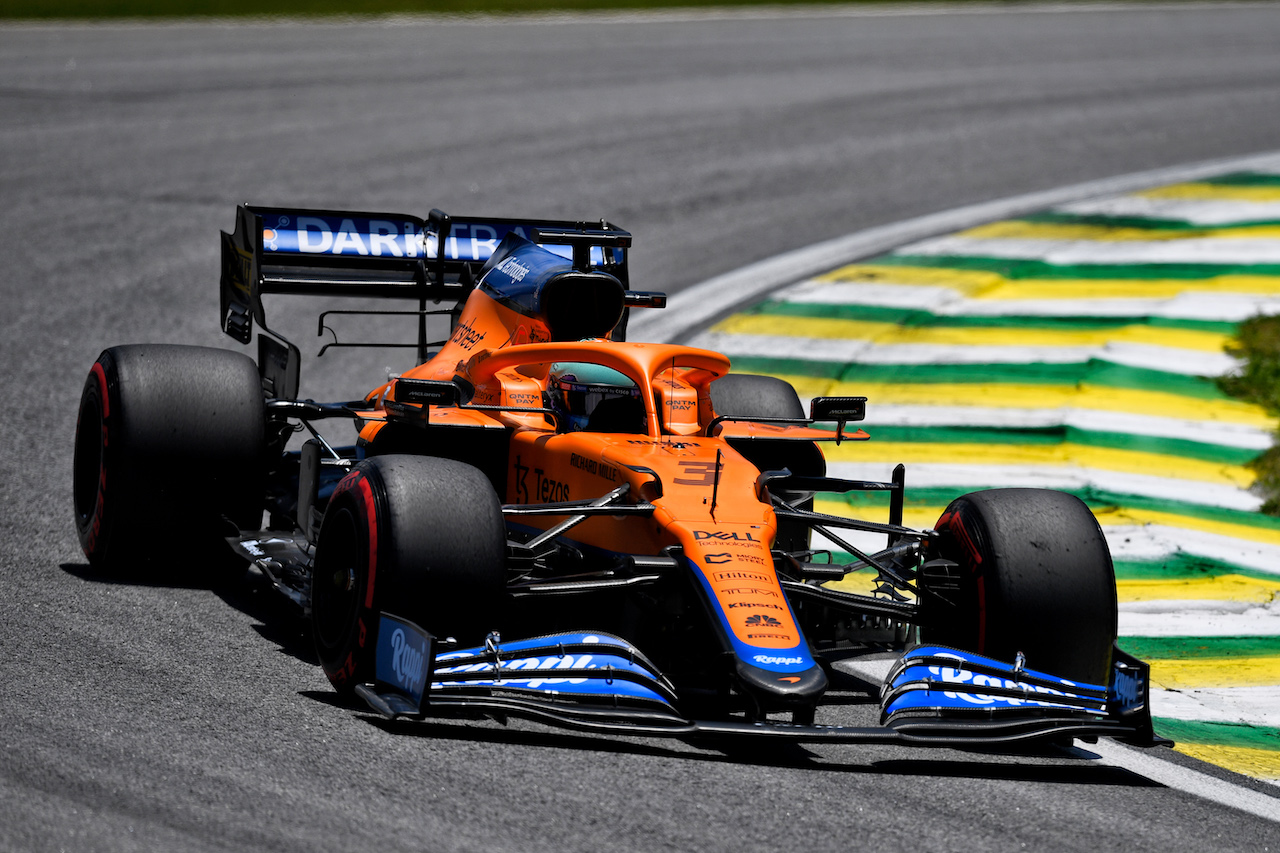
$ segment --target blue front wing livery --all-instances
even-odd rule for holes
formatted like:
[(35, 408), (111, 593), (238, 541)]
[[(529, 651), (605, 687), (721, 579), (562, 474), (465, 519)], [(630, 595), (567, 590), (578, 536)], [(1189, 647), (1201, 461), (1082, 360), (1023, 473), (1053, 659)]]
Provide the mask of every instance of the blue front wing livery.
[(649, 735), (780, 735), (804, 741), (961, 744), (1018, 740), (1059, 732), (1083, 736), (1105, 734), (1151, 740), (1146, 665), (1116, 649), (1110, 685), (1083, 684), (952, 648), (922, 645), (906, 651), (894, 665), (881, 690), (881, 726), (865, 727), (794, 725), (779, 729), (753, 724), (702, 723), (682, 717), (672, 685), (643, 655), (623, 639), (603, 632), (571, 632), (505, 643), (492, 635), (485, 646), (435, 653), (434, 637), (411, 623), (383, 613), (377, 650), (378, 684), (356, 688), (372, 708), (387, 717), (432, 715), (470, 707), (598, 730), (626, 729)]
[(623, 639), (603, 633), (567, 633), (509, 643), (496, 643), (491, 647), (478, 647), (437, 655), (432, 689), (442, 691), (476, 688), (525, 691), (541, 695), (583, 699), (636, 701), (667, 706), (674, 698), (674, 692), (652, 665)]
[(1107, 690), (1106, 686), (1077, 683), (1046, 673), (1023, 669), (975, 654), (939, 646), (921, 646), (907, 651), (892, 669), (882, 689), (882, 719), (886, 724), (902, 718), (925, 716), (984, 716), (1052, 712), (1056, 714), (1102, 718), (1107, 715)]
[(359, 692), (379, 712), (398, 709), (388, 717), (421, 713), (437, 695), (489, 694), (496, 691), (552, 700), (654, 707), (673, 713), (674, 690), (653, 665), (623, 639), (604, 633), (572, 632), (508, 643), (494, 640), (484, 646), (433, 654), (434, 637), (414, 624), (384, 613), (381, 618), (376, 661), (377, 685)]

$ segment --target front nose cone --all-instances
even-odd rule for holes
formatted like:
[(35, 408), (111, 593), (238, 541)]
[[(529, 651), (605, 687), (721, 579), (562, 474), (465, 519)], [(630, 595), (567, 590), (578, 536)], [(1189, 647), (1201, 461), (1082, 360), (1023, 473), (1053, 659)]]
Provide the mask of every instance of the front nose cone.
[(828, 681), (824, 671), (816, 664), (807, 669), (796, 672), (773, 671), (738, 659), (736, 666), (737, 680), (743, 691), (753, 698), (762, 712), (781, 711), (794, 711), (800, 709), (812, 709), (826, 690)]

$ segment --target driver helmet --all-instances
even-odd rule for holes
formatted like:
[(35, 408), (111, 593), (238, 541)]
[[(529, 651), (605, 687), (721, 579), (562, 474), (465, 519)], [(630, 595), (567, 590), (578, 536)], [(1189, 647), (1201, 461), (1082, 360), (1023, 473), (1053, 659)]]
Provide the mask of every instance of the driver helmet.
[(567, 431), (578, 431), (586, 428), (592, 414), (600, 404), (606, 401), (632, 398), (639, 401), (641, 391), (635, 382), (617, 370), (597, 364), (577, 362), (564, 362), (551, 364), (547, 387), (551, 406), (561, 417), (561, 428)]

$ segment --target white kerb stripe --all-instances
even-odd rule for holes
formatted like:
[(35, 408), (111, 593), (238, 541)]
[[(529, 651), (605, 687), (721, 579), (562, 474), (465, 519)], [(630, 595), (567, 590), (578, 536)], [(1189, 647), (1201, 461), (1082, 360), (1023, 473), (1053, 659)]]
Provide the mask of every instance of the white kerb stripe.
[(1275, 709), (1280, 707), (1280, 687), (1276, 686), (1230, 688), (1194, 688), (1179, 690), (1151, 689), (1150, 698), (1153, 715), (1178, 720), (1213, 722), (1228, 722), (1267, 727), (1275, 726)]
[(693, 346), (719, 351), (730, 357), (760, 357), (846, 364), (882, 364), (897, 365), (951, 364), (966, 365), (1003, 364), (1083, 364), (1094, 361), (1182, 375), (1218, 376), (1241, 367), (1242, 362), (1223, 353), (1121, 342), (1075, 346), (893, 344), (878, 344), (871, 340), (854, 338), (810, 338), (801, 336), (739, 334), (720, 332), (706, 332), (696, 336), (689, 342)]
[(1232, 199), (1168, 198), (1133, 195), (1125, 195), (1111, 198), (1094, 199), (1058, 206), (1054, 211), (1077, 215), (1094, 215), (1174, 220), (1202, 226), (1219, 226), (1237, 223), (1280, 220), (1280, 202), (1254, 202)]
[[(1131, 610), (1126, 602), (1119, 606), (1119, 634), (1123, 637), (1227, 637), (1280, 636), (1280, 610), (1274, 601), (1271, 606), (1253, 606), (1242, 612), (1227, 612), (1225, 608), (1218, 610), (1186, 608), (1191, 602), (1169, 601), (1170, 607), (1164, 612), (1150, 612)], [(1274, 723), (1274, 709), (1280, 709), (1280, 699), (1272, 706)]]
[(1226, 264), (1272, 264), (1280, 262), (1280, 239), (1242, 239), (1196, 238), (1150, 242), (1035, 239), (977, 239), (960, 236), (946, 236), (900, 247), (894, 254), (953, 257), (965, 256), (1039, 260), (1053, 265), (1074, 266), (1113, 264), (1185, 263)]

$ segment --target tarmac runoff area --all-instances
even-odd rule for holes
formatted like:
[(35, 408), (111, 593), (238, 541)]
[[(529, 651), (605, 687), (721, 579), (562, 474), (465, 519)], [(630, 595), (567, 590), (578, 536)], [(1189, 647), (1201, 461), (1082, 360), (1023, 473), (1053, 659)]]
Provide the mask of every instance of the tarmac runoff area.
[[(1120, 646), (1152, 663), (1152, 706), (1157, 732), (1177, 741), (1177, 751), (1242, 774), (1280, 785), (1280, 520), (1259, 514), (1249, 461), (1269, 446), (1278, 423), (1259, 408), (1226, 397), (1213, 380), (1237, 365), (1223, 350), (1239, 322), (1256, 314), (1280, 313), (1280, 153), (1068, 188), (1037, 208), (1034, 196), (950, 213), (954, 232), (905, 242), (887, 251), (784, 282), (776, 258), (680, 295), (705, 306), (734, 279), (753, 280), (759, 299), (699, 331), (650, 323), (634, 339), (677, 338), (730, 355), (735, 371), (783, 376), (806, 398), (819, 395), (868, 396), (866, 428), (873, 440), (827, 448), (832, 476), (885, 480), (898, 462), (907, 463), (907, 525), (930, 528), (951, 498), (976, 489), (1015, 486), (1047, 487), (1077, 494), (1097, 515), (1114, 554), (1120, 609)], [(816, 507), (824, 513), (882, 515), (888, 503), (876, 495), (825, 496)], [(835, 240), (790, 258), (799, 268), (840, 251)], [(860, 244), (856, 234), (842, 243), (847, 249), (892, 240), (892, 225)], [(905, 236), (929, 227), (915, 220), (896, 227)], [(840, 584), (857, 592), (870, 588), (861, 578)], [(758, 283), (772, 274), (777, 283), (767, 291)], [(875, 536), (854, 544), (878, 547)]]

